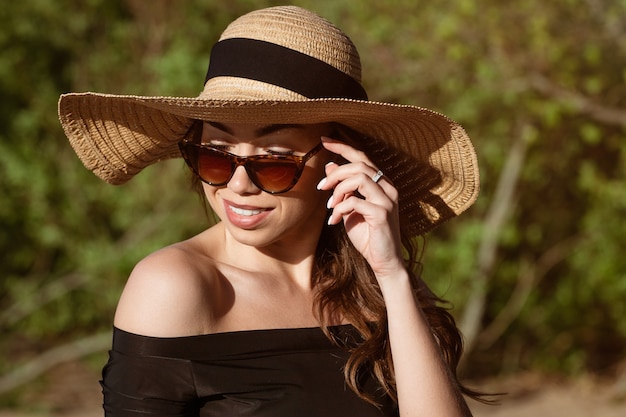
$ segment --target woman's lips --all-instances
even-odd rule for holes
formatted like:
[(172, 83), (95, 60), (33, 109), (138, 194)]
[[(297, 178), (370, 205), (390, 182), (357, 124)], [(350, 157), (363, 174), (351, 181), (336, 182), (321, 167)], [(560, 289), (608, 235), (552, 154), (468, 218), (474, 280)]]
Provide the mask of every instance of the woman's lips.
[(271, 211), (271, 209), (264, 208), (246, 205), (238, 205), (232, 202), (224, 201), (224, 203), (226, 214), (230, 223), (237, 227), (245, 229), (251, 229), (256, 227), (268, 217)]
[(233, 211), (235, 214), (243, 216), (252, 216), (257, 215), (263, 212), (265, 210), (257, 209), (245, 209), (237, 207), (231, 205), (230, 207), (229, 205), (229, 209)]

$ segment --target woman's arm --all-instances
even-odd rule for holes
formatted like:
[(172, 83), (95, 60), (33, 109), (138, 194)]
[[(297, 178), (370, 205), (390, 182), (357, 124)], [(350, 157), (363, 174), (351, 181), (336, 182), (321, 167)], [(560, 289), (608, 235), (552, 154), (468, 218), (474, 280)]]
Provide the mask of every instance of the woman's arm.
[(121, 296), (116, 313), (113, 343), (108, 362), (103, 370), (101, 383), (103, 392), (105, 415), (109, 417), (156, 416), (189, 417), (198, 415), (198, 405), (196, 389), (190, 363), (185, 359), (150, 353), (162, 338), (193, 335), (204, 333), (207, 323), (209, 304), (206, 286), (207, 276), (201, 276), (195, 266), (194, 257), (184, 244), (178, 244), (153, 253), (137, 264), (130, 276)]
[(183, 242), (160, 250), (143, 259), (133, 270), (126, 284), (117, 307), (114, 324), (122, 330), (146, 336), (167, 337), (195, 335), (209, 332), (210, 322), (211, 295), (209, 289), (211, 285), (210, 269), (206, 263), (202, 271), (197, 266), (197, 257), (187, 248)]
[(377, 170), (365, 154), (341, 142), (324, 138), (325, 147), (332, 152), (339, 154), (350, 163), (343, 165), (329, 164), (326, 169), (327, 176), (319, 185), (319, 189), (334, 189), (329, 205), (333, 210), (328, 223), (333, 224), (343, 221), (347, 232), (353, 244), (366, 259), (373, 270), (380, 286), (387, 308), (390, 344), (393, 358), (400, 413), (402, 417), (432, 416), (461, 417), (472, 416), (470, 411), (432, 333), (427, 321), (413, 294), (409, 274), (405, 267), (401, 248), (397, 189), (385, 178), (378, 182), (371, 180)]
[(390, 343), (392, 352), (401, 417), (416, 416), (471, 416), (471, 413), (449, 368), (444, 359), (422, 311), (414, 298), (408, 273), (404, 268), (391, 276), (377, 276), (387, 307)]

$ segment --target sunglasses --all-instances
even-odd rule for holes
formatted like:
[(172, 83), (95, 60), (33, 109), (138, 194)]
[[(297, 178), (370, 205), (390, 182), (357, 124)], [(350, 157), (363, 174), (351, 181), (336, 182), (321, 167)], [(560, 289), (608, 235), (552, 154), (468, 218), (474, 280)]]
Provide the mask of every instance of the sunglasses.
[(179, 144), (180, 151), (187, 164), (202, 181), (213, 186), (224, 186), (230, 181), (237, 167), (244, 166), (247, 174), (252, 182), (261, 190), (271, 194), (285, 193), (295, 186), (303, 171), (306, 162), (323, 148), (322, 142), (303, 156), (283, 155), (257, 155), (245, 157), (235, 155), (206, 144), (194, 143), (184, 139)]

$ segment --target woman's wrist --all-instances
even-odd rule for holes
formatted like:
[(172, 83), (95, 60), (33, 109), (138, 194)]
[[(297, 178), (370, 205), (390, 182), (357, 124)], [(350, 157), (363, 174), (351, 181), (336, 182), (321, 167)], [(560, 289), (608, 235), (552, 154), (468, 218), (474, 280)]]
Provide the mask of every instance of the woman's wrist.
[(388, 272), (383, 275), (378, 273), (376, 277), (382, 294), (387, 303), (412, 292), (411, 285), (411, 278), (406, 268), (402, 267), (392, 271)]

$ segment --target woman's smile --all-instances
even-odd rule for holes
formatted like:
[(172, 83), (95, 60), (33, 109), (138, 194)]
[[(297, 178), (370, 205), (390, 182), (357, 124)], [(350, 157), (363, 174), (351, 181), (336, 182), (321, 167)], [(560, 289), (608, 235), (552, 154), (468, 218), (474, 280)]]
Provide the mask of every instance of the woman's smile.
[(228, 207), (236, 214), (244, 216), (253, 216), (259, 214), (263, 212), (263, 210), (255, 209), (243, 209), (232, 206)]
[(245, 205), (238, 205), (228, 200), (224, 200), (225, 212), (230, 223), (235, 226), (244, 229), (250, 229), (254, 228), (263, 222), (269, 215), (272, 210), (271, 208), (264, 208)]
[[(299, 176), (295, 178), (293, 186), (288, 191), (275, 194), (266, 193), (253, 182), (244, 166), (236, 166), (229, 181), (221, 186), (214, 186), (204, 183), (203, 187), (208, 201), (225, 224), (226, 230), (240, 243), (257, 247), (264, 247), (287, 239), (289, 245), (302, 241), (304, 236), (311, 240), (310, 245), (313, 249), (325, 220), (326, 212), (325, 202), (328, 198), (328, 192), (322, 192), (316, 189), (316, 185), (324, 174), (324, 165), (327, 160), (324, 153), (317, 153), (304, 162)], [(242, 157), (275, 153), (278, 149), (282, 152), (300, 156), (305, 154), (319, 145), (322, 136), (328, 135), (330, 128), (328, 124), (312, 125), (264, 125), (204, 122), (201, 142), (226, 148), (229, 153)], [(265, 171), (264, 179), (272, 178)], [(253, 166), (254, 170), (265, 168)]]

